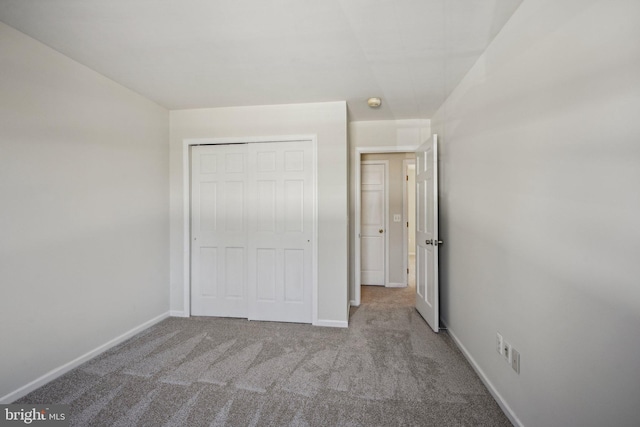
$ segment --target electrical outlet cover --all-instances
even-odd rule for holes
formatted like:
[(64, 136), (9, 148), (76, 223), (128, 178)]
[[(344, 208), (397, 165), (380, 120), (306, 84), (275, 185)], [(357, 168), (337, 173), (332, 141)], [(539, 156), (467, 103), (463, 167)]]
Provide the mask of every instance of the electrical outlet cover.
[(520, 372), (520, 354), (515, 348), (511, 348), (511, 364), (514, 371), (519, 374)]
[(503, 342), (503, 336), (498, 332), (497, 331), (496, 338), (496, 350), (500, 355), (504, 355)]

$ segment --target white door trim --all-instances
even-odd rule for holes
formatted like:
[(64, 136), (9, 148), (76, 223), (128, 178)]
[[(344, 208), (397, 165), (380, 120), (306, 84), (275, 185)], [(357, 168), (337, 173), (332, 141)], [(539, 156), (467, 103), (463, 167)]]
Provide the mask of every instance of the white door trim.
[[(384, 234), (384, 286), (389, 287), (389, 240), (388, 236), (389, 224), (389, 160), (361, 160), (360, 166), (365, 165), (383, 165), (384, 167)], [(361, 192), (359, 196), (361, 200)]]
[[(403, 159), (403, 175), (405, 179), (403, 187), (403, 260), (404, 269), (403, 271), (404, 283), (408, 286), (408, 279), (409, 279), (407, 270), (409, 267), (408, 261), (409, 257), (408, 248), (408, 244), (409, 240), (407, 223), (409, 219), (408, 204), (408, 182), (406, 178), (408, 175), (408, 165), (415, 165), (415, 159)], [(415, 194), (415, 188), (413, 190)]]
[(240, 137), (183, 139), (182, 152), (183, 174), (183, 311), (179, 317), (187, 317), (191, 316), (190, 301), (191, 279), (191, 227), (190, 222), (191, 214), (190, 210), (191, 200), (190, 178), (191, 172), (191, 164), (190, 147), (200, 145), (281, 142), (311, 141), (313, 148), (313, 174), (314, 178), (313, 195), (313, 218), (312, 271), (312, 324), (318, 324), (318, 207), (317, 199), (318, 195), (317, 135), (285, 135), (281, 136)]
[(360, 217), (361, 213), (361, 201), (360, 197), (361, 191), (361, 176), (360, 178), (361, 168), (362, 154), (369, 153), (396, 153), (415, 152), (419, 146), (382, 146), (380, 147), (356, 147), (355, 178), (355, 182), (356, 186), (355, 191), (356, 198), (355, 217), (354, 271), (355, 291), (354, 298), (350, 300), (351, 306), (359, 306), (361, 302), (361, 288), (360, 261), (361, 251), (360, 247), (361, 221)]

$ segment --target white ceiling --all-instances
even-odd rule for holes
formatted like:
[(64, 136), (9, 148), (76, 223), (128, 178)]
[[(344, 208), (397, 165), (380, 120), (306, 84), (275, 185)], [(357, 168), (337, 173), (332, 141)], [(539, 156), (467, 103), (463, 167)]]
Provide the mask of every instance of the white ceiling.
[[(0, 20), (85, 65), (169, 109), (297, 103), (347, 100), (351, 120), (373, 120), (429, 118), (517, 8), (523, 0), (0, 0)], [(367, 108), (365, 100), (372, 96), (382, 97), (384, 103), (378, 111)]]

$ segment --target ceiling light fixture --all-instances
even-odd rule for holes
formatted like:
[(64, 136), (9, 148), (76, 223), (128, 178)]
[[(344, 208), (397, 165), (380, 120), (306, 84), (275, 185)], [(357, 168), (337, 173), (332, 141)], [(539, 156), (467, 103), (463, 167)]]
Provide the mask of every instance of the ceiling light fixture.
[(381, 103), (381, 98), (375, 97), (371, 97), (373, 98), (369, 98), (367, 101), (368, 106), (372, 108), (376, 108), (380, 107)]

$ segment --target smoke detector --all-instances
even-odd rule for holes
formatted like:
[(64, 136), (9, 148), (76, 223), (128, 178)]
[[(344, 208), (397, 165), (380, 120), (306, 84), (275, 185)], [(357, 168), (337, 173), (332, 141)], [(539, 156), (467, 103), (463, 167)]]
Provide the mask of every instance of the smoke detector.
[(372, 97), (367, 100), (367, 103), (370, 108), (376, 108), (380, 107), (381, 103), (381, 98), (376, 97)]

